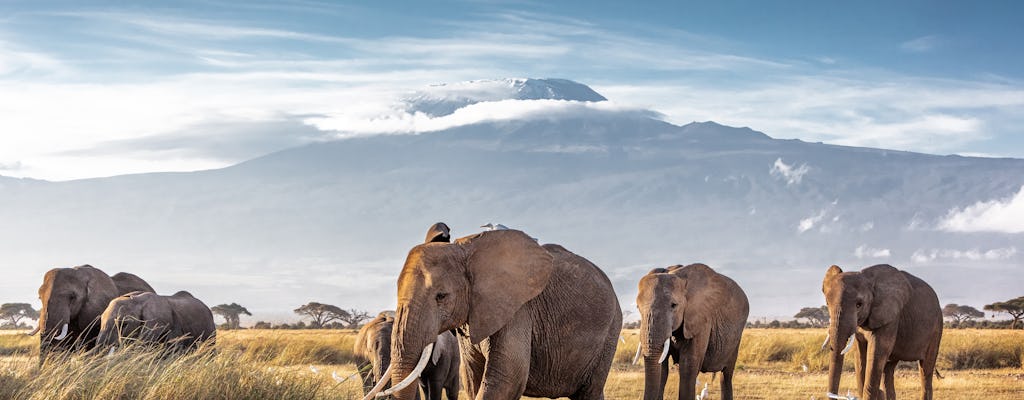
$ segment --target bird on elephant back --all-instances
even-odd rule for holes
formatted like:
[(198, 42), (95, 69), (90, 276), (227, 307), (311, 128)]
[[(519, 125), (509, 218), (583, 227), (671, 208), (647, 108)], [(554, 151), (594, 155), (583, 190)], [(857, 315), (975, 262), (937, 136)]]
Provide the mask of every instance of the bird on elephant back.
[(397, 283), (397, 308), (392, 336), (390, 375), (392, 387), (387, 393), (398, 399), (414, 399), (416, 394), (415, 387), (401, 385), (416, 380), (428, 361), (440, 333), (457, 330), (462, 363), (462, 382), (469, 398), (498, 399), (518, 399), (523, 396), (592, 400), (601, 399), (621, 328), (621, 311), (610, 280), (596, 265), (556, 244), (540, 245), (520, 230), (490, 230), (453, 241), (434, 241), (416, 246), (409, 252)]
[[(822, 287), (830, 317), (828, 334), (822, 347), (831, 351), (827, 397), (838, 398), (844, 355), (856, 345), (858, 357), (854, 364), (860, 398), (870, 400), (895, 399), (894, 372), (899, 361), (915, 361), (919, 363), (923, 400), (932, 400), (932, 380), (943, 328), (941, 308), (936, 293), (927, 283), (915, 276), (884, 263), (855, 271), (844, 272), (840, 267), (833, 265), (827, 270)], [(884, 374), (885, 393), (880, 388)]]
[(748, 300), (742, 288), (730, 278), (715, 271), (705, 264), (683, 265), (653, 269), (640, 280), (637, 302), (641, 317), (640, 339), (634, 363), (642, 356), (645, 369), (644, 400), (663, 399), (671, 357), (679, 366), (679, 399), (695, 399), (695, 384), (699, 372), (721, 372), (720, 385), (723, 400), (733, 399), (732, 380), (740, 342), (749, 312)]
[(28, 335), (40, 334), (40, 365), (51, 353), (78, 350), (88, 350), (95, 347), (100, 328), (100, 318), (110, 301), (123, 294), (137, 291), (154, 292), (153, 288), (142, 279), (135, 275), (123, 272), (110, 276), (101, 270), (89, 265), (75, 267), (50, 269), (44, 276), (43, 282), (38, 291), (42, 305), (38, 327)]
[(204, 342), (214, 342), (216, 335), (216, 327), (211, 310), (201, 301), (185, 291), (180, 291), (171, 296), (162, 296), (152, 292), (133, 292), (117, 297), (110, 302), (101, 317), (101, 329), (97, 340), (98, 344), (113, 351), (115, 347), (134, 343), (145, 346), (165, 346), (172, 352), (187, 352), (195, 349)]
[[(386, 374), (391, 362), (391, 339), (395, 315), (394, 311), (385, 311), (364, 325), (358, 333), (354, 345), (354, 352), (360, 360), (357, 364), (363, 383), (364, 393), (368, 399), (373, 397), (387, 386), (390, 380), (381, 378)], [(427, 400), (442, 400), (442, 389), (447, 400), (456, 400), (460, 389), (459, 374), (460, 359), (458, 342), (453, 333), (447, 331), (439, 334), (430, 354), (430, 360), (419, 375), (419, 386)]]

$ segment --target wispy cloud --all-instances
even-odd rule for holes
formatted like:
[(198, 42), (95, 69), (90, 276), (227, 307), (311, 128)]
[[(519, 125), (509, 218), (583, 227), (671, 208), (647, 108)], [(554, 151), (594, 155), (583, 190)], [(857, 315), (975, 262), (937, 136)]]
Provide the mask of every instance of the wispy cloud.
[(1010, 259), (1018, 253), (1017, 247), (1007, 247), (1005, 248), (994, 248), (986, 250), (976, 249), (961, 250), (955, 249), (920, 249), (914, 252), (911, 257), (911, 261), (918, 264), (926, 264), (935, 262), (955, 260), (984, 261), (997, 261)]
[(854, 251), (854, 256), (859, 259), (870, 258), (887, 258), (891, 256), (891, 251), (887, 248), (873, 248), (866, 245), (862, 245), (857, 247)]
[(802, 164), (797, 167), (795, 163), (791, 165), (786, 164), (780, 157), (773, 164), (769, 171), (772, 176), (779, 176), (787, 182), (787, 185), (794, 185), (800, 183), (804, 175), (808, 173), (811, 169), (806, 164)]
[(942, 44), (942, 40), (937, 35), (928, 35), (909, 40), (904, 42), (900, 45), (901, 49), (911, 52), (922, 53), (931, 51), (937, 48)]
[(980, 201), (967, 207), (951, 209), (938, 223), (938, 228), (945, 231), (956, 232), (987, 232), (1020, 233), (1024, 232), (1024, 185), (1018, 192), (1009, 198), (984, 201)]

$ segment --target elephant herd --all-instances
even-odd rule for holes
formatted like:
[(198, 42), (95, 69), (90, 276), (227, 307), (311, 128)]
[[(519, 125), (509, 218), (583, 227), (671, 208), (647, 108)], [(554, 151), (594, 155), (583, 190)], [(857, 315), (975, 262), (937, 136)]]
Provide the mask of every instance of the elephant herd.
[[(418, 399), (421, 391), (430, 400), (457, 399), (460, 387), (473, 399), (518, 399), (522, 396), (601, 400), (620, 335), (623, 315), (610, 279), (597, 265), (557, 244), (541, 244), (521, 231), (501, 228), (452, 240), (448, 226), (439, 222), (429, 229), (424, 242), (410, 249), (397, 280), (397, 309), (380, 313), (360, 330), (354, 343), (366, 400), (375, 398)], [(932, 399), (932, 379), (943, 327), (937, 295), (925, 281), (888, 265), (878, 265), (847, 273), (834, 265), (827, 270), (822, 287), (830, 315), (829, 334), (821, 348), (831, 351), (827, 398), (894, 399), (893, 374), (898, 361), (919, 361), (924, 400)], [(640, 278), (636, 303), (641, 315), (640, 342), (633, 362), (644, 362), (644, 399), (662, 399), (671, 364), (679, 364), (679, 399), (704, 398), (696, 395), (696, 379), (699, 372), (719, 372), (721, 399), (733, 399), (732, 378), (750, 305), (744, 291), (735, 281), (702, 263), (653, 269)], [(127, 338), (145, 343), (169, 342), (185, 350), (216, 336), (210, 309), (186, 292), (160, 297), (140, 278), (123, 272), (111, 277), (91, 266), (49, 270), (39, 293), (44, 306), (40, 319), (42, 359), (48, 350), (75, 344), (86, 347), (112, 346)], [(844, 356), (857, 343), (858, 359), (855, 363), (859, 397), (844, 397), (837, 394)]]
[(142, 345), (166, 345), (175, 351), (186, 351), (194, 348), (203, 342), (215, 340), (216, 329), (210, 308), (184, 290), (169, 296), (158, 295), (150, 285), (138, 276), (122, 272), (111, 276), (89, 264), (70, 268), (54, 268), (47, 272), (39, 289), (39, 297), (42, 303), (38, 326), (31, 334), (40, 333), (40, 364), (44, 363), (49, 355), (62, 351), (72, 350), (115, 349), (130, 342)]
[[(622, 311), (609, 278), (595, 264), (556, 244), (541, 244), (521, 231), (500, 228), (452, 240), (448, 226), (439, 222), (429, 229), (424, 243), (412, 248), (397, 279), (397, 310), (383, 312), (359, 331), (354, 351), (365, 359), (359, 367), (364, 379), (364, 400), (387, 397), (411, 400), (423, 393), (431, 400), (455, 399), (460, 386), (474, 399), (517, 399), (521, 396), (601, 400), (620, 333)], [(893, 372), (898, 361), (919, 361), (924, 399), (932, 399), (932, 379), (943, 324), (937, 296), (923, 280), (888, 265), (878, 265), (844, 273), (837, 265), (829, 268), (821, 285), (830, 314), (829, 334), (821, 348), (831, 351), (827, 398), (855, 399), (837, 395), (844, 357), (855, 341), (858, 346), (856, 369), (859, 398), (894, 399)], [(736, 282), (703, 264), (655, 268), (640, 278), (636, 303), (641, 315), (640, 342), (633, 363), (643, 358), (645, 375), (643, 399), (662, 399), (670, 364), (679, 364), (679, 399), (706, 398), (707, 390), (696, 395), (696, 379), (699, 372), (720, 372), (721, 399), (733, 399), (732, 379), (749, 308), (747, 296)]]

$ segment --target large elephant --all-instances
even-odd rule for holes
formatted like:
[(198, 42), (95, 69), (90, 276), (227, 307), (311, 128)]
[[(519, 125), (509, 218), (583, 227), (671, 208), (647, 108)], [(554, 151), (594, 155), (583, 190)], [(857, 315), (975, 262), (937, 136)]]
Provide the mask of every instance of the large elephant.
[(439, 333), (455, 329), (459, 330), (463, 382), (471, 399), (518, 399), (522, 396), (563, 397), (574, 399), (601, 399), (621, 326), (621, 312), (611, 282), (597, 266), (558, 245), (550, 244), (541, 246), (524, 233), (516, 230), (496, 230), (460, 238), (453, 243), (427, 243), (414, 247), (409, 253), (398, 280), (397, 309), (392, 345), (392, 391), (397, 399), (413, 399), (416, 388), (407, 386), (420, 372)]
[(723, 399), (733, 399), (732, 379), (740, 342), (749, 311), (748, 299), (740, 286), (728, 277), (703, 264), (692, 264), (685, 266), (680, 265), (652, 270), (640, 280), (637, 302), (641, 317), (641, 336), (638, 354), (643, 356), (645, 367), (644, 400), (663, 399), (669, 367), (668, 354), (679, 364), (679, 399), (693, 399), (697, 376), (701, 372), (721, 372), (720, 385)]
[[(383, 312), (360, 329), (354, 345), (354, 353), (362, 359), (358, 364), (363, 382), (364, 393), (369, 393), (380, 382), (391, 362), (391, 338), (395, 316), (394, 312)], [(460, 360), (458, 342), (452, 332), (446, 331), (438, 335), (430, 357), (430, 361), (424, 368), (420, 376), (420, 386), (428, 400), (440, 400), (442, 396), (442, 388), (446, 393), (446, 399), (457, 400), (459, 390), (459, 370)], [(371, 364), (369, 371), (365, 369), (367, 364)]]
[(153, 292), (153, 288), (140, 278), (132, 274), (122, 272), (111, 277), (101, 270), (89, 265), (68, 268), (53, 268), (44, 275), (44, 280), (38, 291), (42, 305), (37, 332), (41, 332), (40, 339), (40, 363), (44, 360), (49, 352), (61, 349), (90, 349), (95, 346), (95, 340), (100, 331), (99, 318), (111, 300), (120, 295), (134, 291), (146, 291)]
[(823, 281), (823, 291), (830, 314), (829, 335), (824, 346), (831, 343), (828, 392), (838, 393), (844, 357), (856, 340), (859, 358), (855, 364), (860, 396), (868, 400), (883, 399), (880, 381), (884, 369), (885, 381), (885, 397), (895, 400), (894, 371), (898, 361), (918, 361), (923, 391), (922, 399), (932, 400), (932, 380), (943, 327), (939, 301), (933, 289), (923, 280), (889, 265), (875, 265), (859, 271), (843, 272), (840, 267), (833, 265), (828, 270)]
[(180, 291), (171, 296), (162, 296), (152, 292), (132, 292), (111, 300), (101, 317), (101, 330), (97, 340), (100, 346), (118, 346), (124, 339), (129, 338), (143, 344), (169, 344), (177, 350), (187, 351), (195, 348), (203, 342), (216, 340), (216, 328), (211, 310), (201, 301), (185, 291)]

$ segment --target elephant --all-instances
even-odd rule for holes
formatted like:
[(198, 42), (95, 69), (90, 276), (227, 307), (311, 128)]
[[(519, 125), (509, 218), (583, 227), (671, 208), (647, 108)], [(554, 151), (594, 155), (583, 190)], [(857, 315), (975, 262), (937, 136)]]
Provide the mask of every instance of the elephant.
[[(368, 394), (379, 383), (388, 381), (381, 378), (391, 362), (391, 338), (395, 315), (392, 310), (380, 314), (361, 328), (354, 343), (354, 353), (363, 360), (357, 364), (360, 368), (360, 374), (363, 379), (364, 394)], [(441, 400), (443, 389), (448, 400), (457, 400), (460, 388), (459, 375), (460, 356), (458, 342), (452, 332), (446, 331), (438, 335), (432, 351), (430, 361), (425, 367), (420, 375), (420, 387), (428, 400)], [(366, 364), (371, 365), (370, 370), (366, 371)]]
[(603, 388), (610, 368), (621, 326), (621, 311), (610, 280), (596, 265), (556, 244), (540, 245), (523, 232), (516, 230), (494, 230), (459, 238), (454, 243), (434, 242), (417, 245), (410, 250), (397, 282), (397, 312), (392, 334), (391, 387), (386, 393), (401, 399), (412, 399), (416, 391), (410, 385), (422, 370), (439, 333), (455, 329), (459, 334), (462, 380), (470, 399), (518, 399), (523, 395), (537, 397), (568, 397), (575, 400), (603, 399)]
[(102, 315), (100, 324), (101, 328), (97, 341), (100, 346), (109, 347), (121, 345), (128, 338), (147, 345), (169, 344), (174, 350), (187, 351), (194, 349), (204, 342), (214, 342), (216, 335), (216, 328), (211, 310), (201, 301), (185, 291), (180, 291), (170, 296), (162, 296), (152, 292), (132, 292), (111, 300)]
[(95, 340), (99, 333), (99, 319), (109, 302), (117, 296), (134, 291), (154, 291), (152, 287), (139, 277), (129, 273), (119, 273), (111, 277), (101, 270), (89, 265), (68, 268), (55, 268), (48, 271), (38, 291), (42, 306), (37, 329), (30, 334), (40, 333), (40, 364), (44, 361), (48, 353), (59, 350), (82, 349), (92, 349), (95, 345)]
[(941, 311), (937, 295), (927, 283), (911, 274), (888, 265), (882, 264), (865, 268), (860, 271), (843, 272), (840, 267), (833, 265), (826, 272), (822, 287), (830, 317), (828, 336), (821, 347), (831, 346), (828, 386), (829, 393), (838, 393), (844, 357), (856, 340), (858, 357), (855, 367), (860, 397), (868, 400), (883, 399), (880, 383), (883, 372), (885, 377), (885, 399), (895, 399), (894, 372), (899, 361), (918, 361), (923, 392), (922, 399), (932, 400), (932, 379), (943, 328)]
[(741, 338), (749, 312), (749, 303), (744, 291), (735, 281), (704, 264), (697, 263), (685, 266), (679, 265), (651, 270), (640, 279), (637, 302), (641, 317), (641, 336), (637, 356), (643, 356), (645, 368), (644, 400), (662, 399), (669, 369), (668, 354), (679, 364), (679, 399), (694, 399), (697, 375), (701, 372), (721, 372), (720, 385), (723, 399), (729, 400), (733, 398), (732, 380)]

